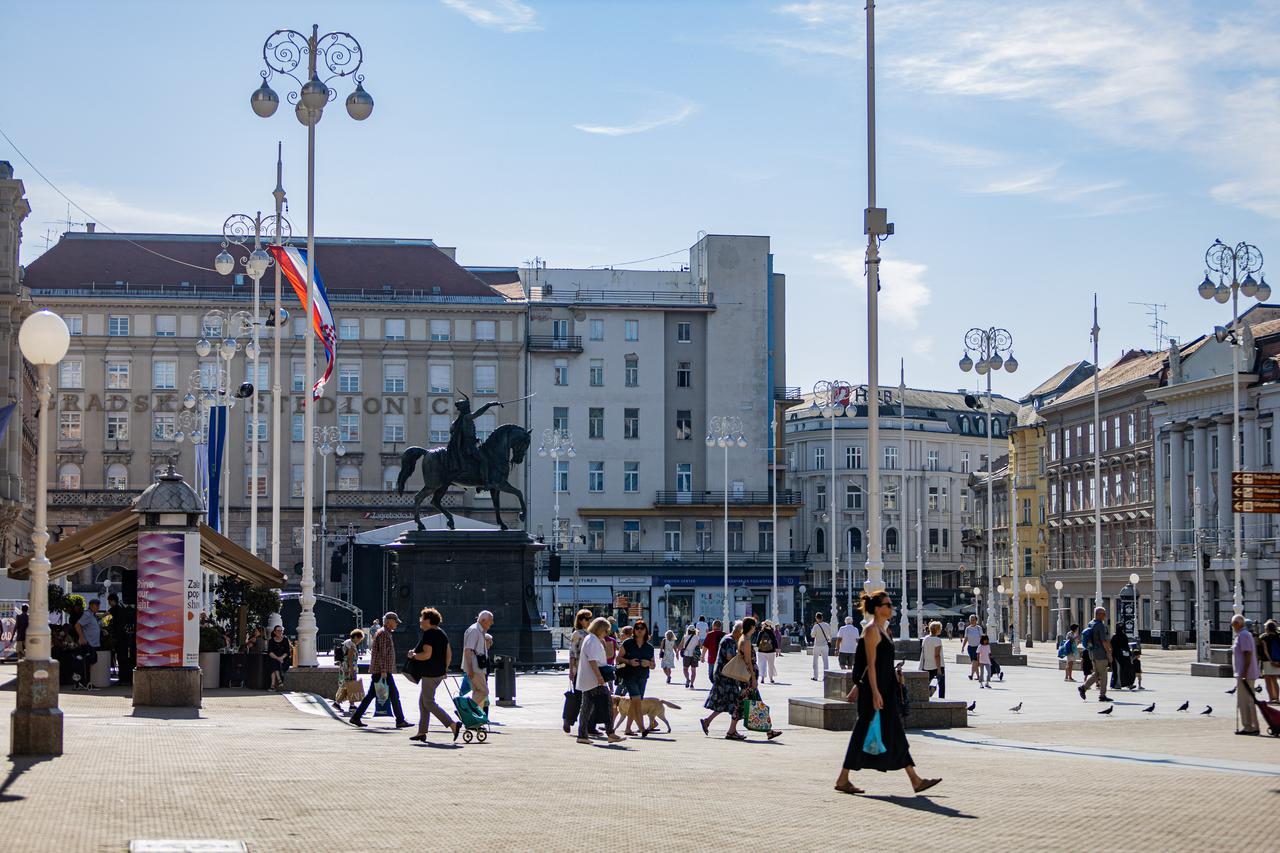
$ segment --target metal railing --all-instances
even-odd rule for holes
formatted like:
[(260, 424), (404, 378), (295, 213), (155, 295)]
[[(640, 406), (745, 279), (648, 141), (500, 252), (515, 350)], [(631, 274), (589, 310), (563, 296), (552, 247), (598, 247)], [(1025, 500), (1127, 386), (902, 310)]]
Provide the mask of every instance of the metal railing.
[[(74, 288), (34, 288), (31, 295), (46, 297), (101, 297), (106, 296), (144, 298), (172, 298), (176, 297), (197, 298), (202, 301), (243, 301), (252, 295), (250, 286), (204, 286), (194, 285), (139, 284), (128, 282), (88, 282)], [(328, 290), (328, 296), (332, 302), (384, 303), (389, 302), (451, 304), (505, 304), (511, 301), (502, 296), (469, 296), (447, 295), (416, 289), (393, 289), (389, 290), (360, 288)]]
[(774, 388), (773, 398), (778, 401), (787, 400), (793, 400), (798, 401), (802, 399), (801, 389), (797, 386), (779, 386)]
[[(667, 490), (658, 490), (654, 502), (659, 505), (724, 504), (726, 494), (724, 490), (678, 491)], [(728, 502), (732, 505), (772, 505), (774, 498), (770, 491), (732, 491), (728, 491)], [(785, 489), (777, 492), (777, 504), (782, 505), (799, 505), (803, 502), (801, 492)]]
[(552, 286), (530, 288), (530, 301), (545, 302), (584, 303), (660, 304), (707, 305), (713, 304), (713, 294), (709, 292), (686, 292), (670, 290), (656, 291), (638, 291), (593, 289), (559, 288)]
[(527, 344), (529, 350), (544, 350), (574, 352), (581, 352), (583, 348), (581, 336), (528, 335)]
[(123, 507), (131, 505), (142, 491), (137, 489), (125, 490), (103, 489), (76, 489), (72, 490), (48, 489), (48, 505), (55, 506)]
[[(708, 550), (704, 551), (618, 550), (605, 550), (591, 551), (578, 549), (575, 554), (579, 561), (579, 570), (588, 565), (621, 564), (668, 564), (723, 566), (724, 552)], [(755, 564), (772, 564), (773, 550), (753, 551), (732, 551), (728, 553), (730, 565)], [(779, 564), (808, 564), (807, 552), (802, 550), (779, 549), (778, 554)], [(565, 564), (561, 571), (567, 571), (571, 563), (565, 550)]]

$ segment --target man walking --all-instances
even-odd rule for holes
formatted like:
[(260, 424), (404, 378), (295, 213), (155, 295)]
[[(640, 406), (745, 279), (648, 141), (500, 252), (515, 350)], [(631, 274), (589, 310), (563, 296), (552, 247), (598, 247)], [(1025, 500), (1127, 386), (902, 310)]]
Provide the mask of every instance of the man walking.
[(25, 660), (26, 637), (29, 625), (29, 605), (23, 604), (16, 618), (15, 633), (15, 647), (18, 660)]
[(695, 629), (697, 633), (699, 645), (705, 641), (707, 634), (710, 629), (708, 624), (704, 615), (700, 615), (695, 625)]
[(101, 635), (101, 627), (96, 615), (97, 599), (90, 603), (90, 609), (79, 611), (74, 625), (77, 641), (74, 659), (76, 663), (75, 681), (72, 689), (96, 690), (90, 679), (92, 665), (97, 662), (97, 650), (100, 645)]
[(1092, 675), (1077, 689), (1082, 700), (1087, 698), (1087, 689), (1096, 682), (1100, 691), (1098, 702), (1112, 702), (1106, 693), (1113, 652), (1108, 637), (1105, 620), (1107, 611), (1102, 607), (1096, 607), (1094, 613), (1094, 619), (1087, 627), (1082, 638), (1091, 660), (1093, 668)]
[(383, 617), (382, 624), (373, 640), (369, 669), (370, 683), (368, 690), (349, 722), (356, 727), (367, 727), (360, 718), (376, 697), (376, 685), (381, 680), (385, 681), (388, 692), (388, 702), (394, 715), (396, 728), (405, 728), (411, 725), (404, 717), (394, 676), (396, 665), (396, 655), (392, 633), (398, 627), (399, 619), (395, 612), (388, 612)]
[(473, 701), (481, 708), (486, 708), (489, 692), (487, 681), (489, 663), (488, 646), (486, 639), (486, 633), (493, 623), (493, 613), (483, 609), (477, 616), (476, 622), (465, 630), (463, 640), (463, 657), (462, 666), (471, 684)]
[(125, 685), (132, 683), (136, 655), (135, 643), (136, 617), (131, 609), (123, 606), (117, 594), (113, 592), (108, 595), (108, 614), (111, 619), (109, 631), (112, 643), (112, 651), (116, 660), (118, 684)]
[(1259, 669), (1256, 640), (1251, 632), (1247, 629), (1244, 617), (1238, 614), (1232, 618), (1231, 627), (1234, 634), (1232, 648), (1233, 667), (1236, 680), (1236, 698), (1240, 729), (1236, 731), (1236, 735), (1256, 735), (1260, 734), (1255, 702), (1254, 682), (1259, 676)]
[(979, 623), (977, 615), (970, 615), (968, 624), (962, 632), (962, 641), (968, 653), (971, 663), (969, 678), (971, 680), (977, 676), (979, 671), (978, 647), (980, 643), (980, 639), (984, 632)]
[(810, 632), (810, 636), (813, 641), (812, 652), (812, 661), (813, 675), (811, 680), (818, 681), (820, 677), (819, 668), (819, 657), (822, 661), (822, 675), (829, 669), (829, 648), (831, 637), (830, 626), (823, 620), (823, 614), (819, 612), (814, 614), (814, 624)]
[(843, 624), (838, 630), (836, 634), (838, 663), (842, 670), (853, 670), (857, 642), (860, 636), (860, 632), (852, 616), (846, 616)]
[(725, 636), (722, 620), (715, 619), (702, 642), (704, 653), (703, 658), (707, 664), (708, 679), (713, 688), (715, 684), (715, 673), (720, 640)]

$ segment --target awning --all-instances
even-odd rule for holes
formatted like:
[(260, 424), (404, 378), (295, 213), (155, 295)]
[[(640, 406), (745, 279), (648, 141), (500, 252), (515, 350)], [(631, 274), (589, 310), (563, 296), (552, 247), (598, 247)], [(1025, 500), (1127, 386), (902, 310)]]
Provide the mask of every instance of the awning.
[[(125, 509), (47, 547), (46, 555), (51, 563), (50, 580), (56, 580), (102, 562), (137, 542), (141, 517), (131, 509)], [(282, 588), (286, 582), (284, 576), (269, 564), (202, 523), (199, 527), (201, 538), (201, 563), (204, 568), (220, 575), (238, 577), (260, 587)], [(18, 580), (29, 580), (29, 556), (12, 561), (8, 571), (8, 577)]]

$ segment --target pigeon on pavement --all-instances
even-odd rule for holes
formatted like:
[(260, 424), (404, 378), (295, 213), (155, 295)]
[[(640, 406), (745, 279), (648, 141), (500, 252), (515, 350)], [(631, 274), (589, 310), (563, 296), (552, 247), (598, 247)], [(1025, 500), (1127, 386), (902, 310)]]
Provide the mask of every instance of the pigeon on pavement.
[(1113, 712), (1115, 705), (1109, 705), (1108, 707), (1098, 712), (1098, 714), (1103, 715), (1109, 715)]
[(1223, 691), (1228, 695), (1232, 695), (1236, 693), (1237, 687), (1233, 686), (1232, 688), (1226, 691)]
[(1152, 713), (1155, 709), (1156, 705), (1154, 702), (1147, 707), (1142, 710), (1146, 713)]
[(1176, 710), (1180, 712), (1184, 712), (1188, 710), (1189, 706), (1189, 700), (1185, 702), (1179, 707)]
[(976, 707), (976, 700), (972, 702), (967, 706), (967, 711), (972, 712)]
[(1016, 706), (1012, 707), (1010, 710), (1015, 713), (1019, 713), (1023, 706), (1023, 702), (1019, 702)]
[(1206, 706), (1205, 710), (1199, 715), (1211, 715), (1212, 711), (1213, 710), (1211, 706)]

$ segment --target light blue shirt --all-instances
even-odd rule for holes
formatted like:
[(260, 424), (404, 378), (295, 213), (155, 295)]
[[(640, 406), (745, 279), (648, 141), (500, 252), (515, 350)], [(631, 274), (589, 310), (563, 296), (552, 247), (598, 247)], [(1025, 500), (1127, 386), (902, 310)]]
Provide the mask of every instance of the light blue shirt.
[(97, 619), (91, 611), (86, 610), (79, 619), (77, 623), (82, 629), (86, 642), (90, 647), (96, 649), (100, 646), (101, 632), (101, 626)]

